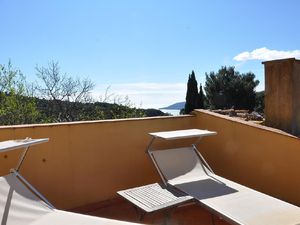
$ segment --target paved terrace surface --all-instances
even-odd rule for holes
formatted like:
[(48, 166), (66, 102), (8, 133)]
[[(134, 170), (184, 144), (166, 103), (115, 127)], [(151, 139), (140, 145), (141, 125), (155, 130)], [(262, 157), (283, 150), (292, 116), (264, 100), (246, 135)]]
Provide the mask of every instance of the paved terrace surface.
[[(185, 206), (179, 207), (171, 211), (170, 217), (166, 220), (166, 216), (165, 211), (161, 211), (149, 214), (146, 214), (141, 222), (135, 209), (131, 204), (124, 200), (120, 198), (116, 198), (116, 199), (105, 201), (88, 206), (81, 207), (73, 210), (72, 211), (90, 215), (108, 218), (126, 221), (146, 224), (161, 225), (165, 224), (176, 225), (213, 225), (212, 220), (212, 214), (208, 211), (199, 205), (194, 204), (190, 204)], [(221, 219), (216, 216), (213, 216), (214, 220), (214, 225), (228, 225), (230, 224)]]

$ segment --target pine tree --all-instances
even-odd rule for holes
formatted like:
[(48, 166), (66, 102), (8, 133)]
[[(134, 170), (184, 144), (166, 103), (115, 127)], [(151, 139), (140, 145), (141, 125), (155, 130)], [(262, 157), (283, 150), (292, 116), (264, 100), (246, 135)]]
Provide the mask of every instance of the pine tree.
[(204, 108), (204, 104), (205, 98), (202, 87), (202, 86), (200, 83), (199, 94), (197, 96), (196, 104), (196, 108), (198, 109), (202, 109)]
[(213, 109), (231, 109), (229, 108), (242, 109), (253, 110), (255, 106), (255, 100), (256, 94), (255, 89), (259, 83), (259, 81), (255, 79), (255, 75), (251, 72), (241, 74), (240, 72), (236, 71), (234, 67), (221, 67), (218, 72), (214, 72), (206, 73), (206, 80), (204, 90), (205, 88), (206, 97), (208, 101), (209, 107)]
[(191, 74), (189, 74), (189, 77), (187, 85), (186, 101), (185, 106), (185, 110), (184, 110), (186, 114), (188, 114), (193, 110), (196, 108), (196, 102), (198, 94), (198, 86), (194, 71), (193, 70)]

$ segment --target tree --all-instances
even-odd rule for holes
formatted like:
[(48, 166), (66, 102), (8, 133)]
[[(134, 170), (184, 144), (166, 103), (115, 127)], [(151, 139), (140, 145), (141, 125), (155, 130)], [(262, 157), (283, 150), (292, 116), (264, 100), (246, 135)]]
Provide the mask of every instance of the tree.
[(217, 73), (214, 72), (206, 73), (206, 77), (205, 88), (206, 95), (210, 108), (215, 109), (229, 109), (227, 108), (244, 109), (252, 110), (255, 106), (255, 89), (259, 82), (258, 80), (255, 80), (255, 75), (250, 72), (244, 74), (240, 74), (234, 67), (221, 67)]
[(264, 102), (265, 92), (263, 91), (259, 92), (256, 93), (255, 107), (255, 111), (261, 114), (264, 114)]
[(204, 108), (205, 96), (203, 92), (202, 85), (200, 84), (199, 92), (197, 96), (196, 104), (196, 108), (198, 109), (202, 109)]
[(7, 65), (0, 65), (0, 124), (5, 125), (24, 124), (37, 123), (40, 119), (40, 115), (36, 108), (35, 100), (32, 95), (32, 91), (28, 88), (28, 84), (26, 83), (25, 78), (21, 71), (13, 68), (11, 61), (9, 61)]
[(190, 74), (189, 75), (187, 86), (186, 101), (185, 105), (185, 109), (184, 110), (186, 114), (188, 114), (193, 110), (196, 108), (196, 102), (198, 94), (198, 86), (194, 71)]
[(0, 125), (28, 124), (33, 123), (46, 123), (67, 121), (92, 120), (104, 119), (138, 117), (165, 115), (163, 112), (153, 109), (146, 110), (135, 107), (128, 97), (106, 93), (104, 100), (108, 102), (95, 102), (90, 93), (94, 85), (90, 80), (84, 79), (74, 78), (62, 73), (57, 62), (50, 62), (47, 67), (42, 67), (36, 66), (37, 76), (42, 82), (39, 86), (33, 85), (29, 85), (20, 70), (13, 68), (10, 60), (8, 65), (0, 65)]
[[(114, 93), (110, 93), (110, 85), (106, 90), (104, 96), (99, 98), (102, 103), (106, 103), (109, 104), (109, 109), (106, 114), (106, 118), (112, 119), (129, 118), (136, 118), (150, 116), (157, 116), (152, 114), (149, 110), (147, 115), (147, 110), (144, 110), (136, 108), (134, 104), (131, 101), (128, 96), (119, 95)], [(156, 114), (162, 113), (160, 115), (164, 114), (158, 110), (156, 110)], [(152, 110), (152, 113), (154, 113), (154, 110)]]
[(84, 79), (76, 78), (61, 73), (58, 62), (51, 61), (48, 65), (48, 67), (42, 67), (36, 66), (37, 76), (43, 83), (38, 89), (41, 97), (52, 101), (53, 104), (49, 105), (50, 108), (48, 110), (53, 122), (72, 121), (78, 120), (84, 118), (84, 115), (82, 115), (82, 107), (78, 107), (77, 108), (78, 104), (72, 104), (75, 102), (84, 103), (91, 102), (92, 100), (90, 93), (93, 89), (94, 85), (89, 79), (85, 78)]

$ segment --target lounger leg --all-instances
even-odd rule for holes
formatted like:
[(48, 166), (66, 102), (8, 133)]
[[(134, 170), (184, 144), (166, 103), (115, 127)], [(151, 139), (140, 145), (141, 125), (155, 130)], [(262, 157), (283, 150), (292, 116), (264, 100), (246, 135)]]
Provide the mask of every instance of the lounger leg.
[(177, 208), (175, 207), (173, 208), (171, 208), (164, 211), (164, 218), (163, 225), (167, 225), (172, 223), (170, 221), (172, 216), (173, 211)]
[(145, 212), (140, 212), (139, 217), (139, 221), (141, 222), (144, 218), (146, 214)]
[(212, 225), (215, 225), (215, 221), (214, 216), (211, 212), (211, 215)]
[(141, 222), (143, 220), (146, 213), (146, 212), (143, 211), (134, 205), (133, 206), (134, 208), (138, 217), (138, 221)]

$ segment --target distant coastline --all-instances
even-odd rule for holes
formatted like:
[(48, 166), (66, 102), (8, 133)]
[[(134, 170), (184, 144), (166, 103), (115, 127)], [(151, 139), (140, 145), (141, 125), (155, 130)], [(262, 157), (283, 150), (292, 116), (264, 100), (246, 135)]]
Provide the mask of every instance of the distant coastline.
[(166, 107), (160, 108), (160, 110), (180, 110), (184, 108), (185, 104), (185, 102), (177, 102), (179, 103), (175, 103)]

